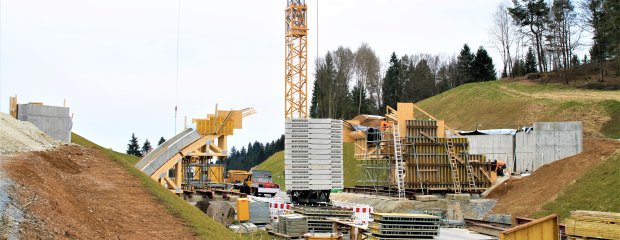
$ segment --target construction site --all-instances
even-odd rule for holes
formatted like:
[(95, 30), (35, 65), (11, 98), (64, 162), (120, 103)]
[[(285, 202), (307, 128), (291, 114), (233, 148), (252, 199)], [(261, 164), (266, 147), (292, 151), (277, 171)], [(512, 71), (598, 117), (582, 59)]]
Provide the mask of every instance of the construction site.
[[(396, 102), (381, 108), (380, 115), (362, 112), (351, 119), (311, 118), (308, 65), (315, 61), (308, 58), (308, 6), (304, 0), (288, 0), (282, 3), (284, 22), (284, 97), (283, 122), (284, 148), (248, 171), (226, 167), (234, 138), (247, 133), (248, 122), (263, 122), (262, 110), (252, 107), (253, 99), (245, 99), (247, 107), (234, 109), (223, 103), (207, 103), (216, 107), (204, 110), (205, 115), (186, 117), (180, 130), (140, 157), (121, 153), (94, 143), (74, 131), (75, 118), (66, 99), (61, 106), (46, 105), (42, 102), (22, 102), (21, 95), (11, 95), (8, 114), (0, 112), (0, 239), (367, 239), (522, 240), (531, 239), (620, 239), (620, 116), (620, 90), (596, 90), (573, 87), (543, 87), (525, 78), (466, 84), (418, 102)], [(489, 92), (500, 97), (488, 99)], [(486, 127), (495, 124), (502, 128)]]

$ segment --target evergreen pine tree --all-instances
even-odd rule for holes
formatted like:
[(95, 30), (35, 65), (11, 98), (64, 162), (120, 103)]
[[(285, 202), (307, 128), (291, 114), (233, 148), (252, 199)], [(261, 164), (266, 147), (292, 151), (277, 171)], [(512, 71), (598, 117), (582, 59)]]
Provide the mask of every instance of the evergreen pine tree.
[(164, 136), (162, 136), (159, 141), (158, 143), (158, 147), (159, 146), (165, 142), (166, 140), (162, 137)]
[(141, 157), (140, 148), (137, 137), (136, 138), (134, 133), (133, 132), (129, 143), (127, 146), (126, 154), (127, 152), (127, 154), (136, 156)]
[(472, 67), (475, 57), (471, 52), (469, 46), (465, 43), (457, 59), (457, 63), (458, 77), (455, 87), (462, 84), (466, 83), (473, 82), (472, 75)]
[(399, 101), (402, 94), (403, 87), (400, 82), (400, 77), (402, 69), (401, 63), (394, 52), (393, 52), (390, 59), (390, 66), (387, 71), (384, 78), (382, 85), (383, 99), (384, 108), (387, 106), (396, 106), (396, 103)]
[(530, 47), (526, 55), (524, 70), (525, 70), (524, 74), (535, 73), (537, 72), (536, 64), (537, 64), (536, 58), (534, 52), (532, 48)]
[(143, 156), (147, 154), (148, 152), (152, 150), (152, 147), (150, 141), (147, 139), (145, 139), (145, 143), (144, 141), (143, 145), (141, 149), (141, 155)]
[(483, 81), (496, 80), (497, 77), (494, 65), (491, 58), (483, 47), (481, 47), (477, 50), (471, 70), (473, 81)]

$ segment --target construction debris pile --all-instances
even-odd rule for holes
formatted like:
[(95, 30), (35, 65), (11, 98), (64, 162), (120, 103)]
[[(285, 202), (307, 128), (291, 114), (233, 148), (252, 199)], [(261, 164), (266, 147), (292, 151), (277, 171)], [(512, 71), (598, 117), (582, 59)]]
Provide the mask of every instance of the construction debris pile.
[(17, 152), (46, 150), (55, 148), (63, 144), (63, 143), (50, 137), (40, 130), (30, 122), (20, 121), (7, 114), (0, 113), (0, 154), (5, 154)]

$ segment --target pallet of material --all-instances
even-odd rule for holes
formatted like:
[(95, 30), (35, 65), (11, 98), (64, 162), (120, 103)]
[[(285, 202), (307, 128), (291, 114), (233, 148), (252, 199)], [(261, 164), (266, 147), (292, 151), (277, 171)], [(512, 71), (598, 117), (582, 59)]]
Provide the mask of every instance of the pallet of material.
[(374, 222), (370, 222), (369, 227), (370, 229), (393, 230), (398, 230), (413, 231), (417, 230), (424, 231), (436, 231), (439, 229), (439, 225), (433, 224), (390, 224)]
[(371, 213), (372, 217), (374, 221), (369, 224), (369, 231), (372, 235), (373, 239), (400, 239), (423, 238), (427, 238), (431, 239), (438, 235), (439, 235), (439, 227), (440, 219), (439, 217), (426, 214), (410, 214), (388, 213)]
[(620, 213), (619, 213), (588, 211), (571, 211), (571, 217), (565, 220), (565, 224), (566, 234), (572, 236), (576, 236), (588, 238), (615, 239), (620, 239)]
[(373, 220), (383, 223), (391, 222), (400, 223), (427, 223), (432, 224), (439, 223), (440, 219), (438, 217), (426, 214), (410, 214), (388, 213), (371, 213)]
[(352, 210), (348, 209), (338, 208), (313, 207), (305, 207), (297, 206), (292, 208), (292, 210), (298, 213), (306, 215), (320, 215), (332, 217), (346, 217), (350, 218), (353, 214)]

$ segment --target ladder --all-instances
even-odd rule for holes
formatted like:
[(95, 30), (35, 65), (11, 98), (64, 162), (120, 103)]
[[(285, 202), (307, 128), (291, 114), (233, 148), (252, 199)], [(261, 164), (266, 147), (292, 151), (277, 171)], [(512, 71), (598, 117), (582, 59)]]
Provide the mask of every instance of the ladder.
[(469, 157), (469, 153), (467, 152), (465, 153), (466, 161), (466, 167), (469, 185), (470, 191), (475, 191), (477, 187), (476, 188), (475, 181), (474, 172), (473, 168), (470, 163)]
[(401, 143), (398, 122), (394, 121), (391, 126), (393, 135), (394, 146), (395, 160), (395, 169), (396, 179), (398, 194), (398, 198), (401, 199), (406, 197), (405, 194), (404, 177), (405, 179), (405, 165), (403, 161), (402, 151), (402, 147)]
[(458, 169), (457, 160), (454, 147), (454, 143), (452, 138), (446, 138), (448, 157), (449, 155), (449, 160), (451, 168), (451, 175), (453, 182), (453, 187), (456, 194), (460, 194), (462, 193), (461, 188), (461, 184), (458, 177)]

